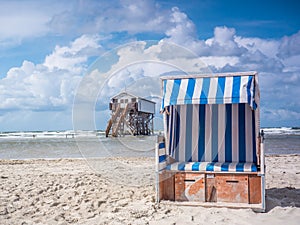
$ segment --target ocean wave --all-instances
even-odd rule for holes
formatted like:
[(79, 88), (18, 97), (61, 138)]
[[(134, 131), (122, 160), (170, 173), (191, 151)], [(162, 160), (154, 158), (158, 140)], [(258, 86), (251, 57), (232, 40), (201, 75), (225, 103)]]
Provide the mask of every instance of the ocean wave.
[(0, 132), (0, 139), (19, 139), (38, 138), (66, 138), (85, 137), (95, 137), (104, 136), (106, 132), (102, 131), (91, 131), (77, 130), (75, 131), (71, 130), (67, 130), (65, 131), (41, 131), (11, 132)]
[[(104, 137), (105, 135), (105, 131), (97, 130), (66, 130), (64, 131), (38, 131), (6, 132), (0, 132), (0, 139), (17, 139), (48, 138), (71, 138), (98, 137)], [(264, 130), (265, 135), (300, 135), (300, 128), (298, 127), (278, 127), (274, 128), (263, 128), (260, 130)], [(161, 131), (156, 131), (155, 134), (161, 133)]]
[(264, 128), (260, 129), (263, 130), (265, 134), (276, 135), (300, 135), (300, 128), (298, 127), (279, 127), (277, 128)]

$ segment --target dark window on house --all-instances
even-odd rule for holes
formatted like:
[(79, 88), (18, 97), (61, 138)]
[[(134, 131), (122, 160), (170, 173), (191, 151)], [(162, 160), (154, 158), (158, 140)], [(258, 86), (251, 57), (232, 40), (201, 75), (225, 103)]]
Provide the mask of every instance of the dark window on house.
[(131, 101), (132, 103), (136, 102), (136, 98), (132, 98)]
[(121, 98), (120, 103), (124, 103), (124, 99), (122, 99)]
[(128, 103), (128, 99), (125, 99), (125, 103)]

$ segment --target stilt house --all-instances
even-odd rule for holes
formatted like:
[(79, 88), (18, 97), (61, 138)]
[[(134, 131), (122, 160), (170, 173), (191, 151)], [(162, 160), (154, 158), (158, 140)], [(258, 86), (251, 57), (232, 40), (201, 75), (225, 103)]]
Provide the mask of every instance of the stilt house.
[(130, 94), (126, 92), (122, 92), (117, 95), (111, 98), (111, 102), (109, 104), (109, 108), (111, 111), (111, 118), (108, 122), (106, 130), (106, 138), (111, 133), (112, 136), (115, 137), (128, 134), (135, 135), (148, 135), (153, 134), (153, 120), (155, 112), (155, 102)]

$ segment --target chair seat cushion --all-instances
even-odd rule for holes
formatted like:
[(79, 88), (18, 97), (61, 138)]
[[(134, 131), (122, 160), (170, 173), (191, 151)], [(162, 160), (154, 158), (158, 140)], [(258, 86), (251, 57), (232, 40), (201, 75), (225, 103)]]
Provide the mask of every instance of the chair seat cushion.
[(175, 163), (167, 165), (166, 170), (177, 171), (199, 171), (226, 172), (257, 172), (257, 167), (255, 163), (240, 163), (234, 162), (230, 163), (226, 162), (220, 163), (222, 162), (175, 162)]

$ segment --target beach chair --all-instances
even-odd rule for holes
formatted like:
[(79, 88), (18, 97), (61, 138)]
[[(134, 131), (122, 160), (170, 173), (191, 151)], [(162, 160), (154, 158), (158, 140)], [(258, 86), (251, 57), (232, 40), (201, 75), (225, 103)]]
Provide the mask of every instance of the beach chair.
[(242, 72), (240, 73), (228, 73), (201, 75), (165, 76), (161, 77), (163, 94), (161, 110), (164, 116), (164, 134), (157, 137), (156, 150), (157, 201), (174, 204), (224, 207), (243, 208), (251, 208), (256, 211), (265, 211), (265, 171), (263, 138), (260, 132), (260, 97), (258, 83), (258, 74), (254, 72)]

